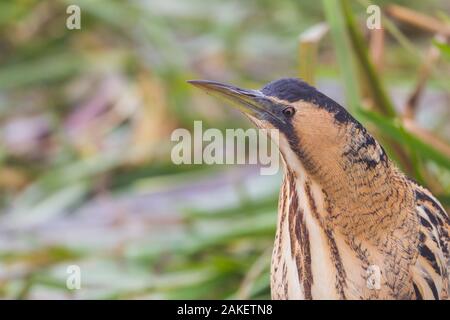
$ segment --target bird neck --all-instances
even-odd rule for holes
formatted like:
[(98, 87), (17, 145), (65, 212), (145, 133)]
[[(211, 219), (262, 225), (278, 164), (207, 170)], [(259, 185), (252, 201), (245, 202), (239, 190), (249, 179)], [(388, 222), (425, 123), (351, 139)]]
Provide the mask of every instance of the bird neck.
[[(394, 166), (390, 164), (376, 171), (338, 173), (333, 172), (328, 175), (311, 174), (298, 163), (290, 161), (290, 165), (285, 167), (285, 173), (280, 195), (278, 220), (271, 267), (271, 285), (273, 298), (285, 298), (290, 295), (303, 299), (337, 299), (356, 298), (362, 296), (377, 297), (378, 292), (366, 288), (366, 279), (359, 274), (365, 274), (371, 265), (382, 266), (387, 259), (382, 250), (374, 250), (380, 242), (394, 246), (401, 239), (411, 236), (410, 227), (414, 228), (414, 210), (409, 210), (414, 201), (408, 188), (408, 184)], [(411, 248), (406, 245), (400, 252), (410, 252)], [(367, 248), (372, 248), (371, 255), (367, 254)], [(355, 287), (349, 288), (347, 283), (352, 283)], [(358, 258), (353, 260), (353, 251)], [(401, 231), (407, 225), (407, 232)]]
[(297, 197), (306, 201), (310, 213), (334, 230), (339, 230), (343, 233), (355, 236), (364, 233), (368, 238), (373, 230), (387, 230), (395, 227), (405, 216), (406, 208), (411, 207), (413, 203), (413, 195), (405, 177), (389, 160), (380, 146), (375, 141), (374, 148), (355, 148), (345, 150), (341, 156), (328, 159), (309, 157), (306, 166), (297, 155), (283, 155), (286, 172), (283, 184), (292, 186), (288, 189), (298, 193)]

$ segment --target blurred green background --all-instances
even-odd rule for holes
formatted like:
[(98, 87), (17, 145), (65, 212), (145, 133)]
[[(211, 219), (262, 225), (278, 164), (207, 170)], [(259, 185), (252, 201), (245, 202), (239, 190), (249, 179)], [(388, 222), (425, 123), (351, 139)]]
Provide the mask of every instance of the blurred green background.
[[(378, 137), (390, 155), (404, 171), (431, 190), (448, 209), (450, 205), (450, 45), (450, 3), (445, 0), (421, 1), (373, 1), (382, 8), (382, 30), (368, 30), (366, 25), (368, 1), (296, 1), (142, 0), (138, 1), (46, 0), (0, 1), (0, 298), (110, 299), (177, 298), (269, 298), (269, 263), (275, 228), (277, 199), (281, 176), (260, 176), (258, 166), (175, 166), (170, 162), (171, 132), (180, 127), (192, 129), (194, 120), (202, 120), (205, 127), (229, 128), (250, 127), (242, 116), (184, 82), (190, 79), (211, 79), (255, 89), (276, 78), (301, 76), (344, 105)], [(67, 267), (74, 264), (81, 267), (81, 290), (66, 289)], [(77, 4), (81, 10), (81, 30), (66, 29), (67, 6)]]

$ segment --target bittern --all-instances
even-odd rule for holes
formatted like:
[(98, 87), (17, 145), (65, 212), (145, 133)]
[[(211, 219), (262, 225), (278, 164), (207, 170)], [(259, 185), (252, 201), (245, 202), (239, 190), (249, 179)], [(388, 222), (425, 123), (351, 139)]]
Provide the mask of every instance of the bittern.
[[(388, 157), (382, 147), (368, 131), (339, 104), (300, 79), (288, 78), (271, 82), (259, 90), (248, 90), (217, 82), (201, 80), (189, 81), (193, 85), (230, 100), (259, 128), (279, 130), (278, 146), (284, 167), (284, 177), (279, 198), (277, 227), (271, 265), (271, 294), (273, 299), (448, 299), (449, 283), (449, 217), (443, 207), (430, 192), (404, 175)], [(379, 286), (370, 285), (372, 280), (379, 281)]]

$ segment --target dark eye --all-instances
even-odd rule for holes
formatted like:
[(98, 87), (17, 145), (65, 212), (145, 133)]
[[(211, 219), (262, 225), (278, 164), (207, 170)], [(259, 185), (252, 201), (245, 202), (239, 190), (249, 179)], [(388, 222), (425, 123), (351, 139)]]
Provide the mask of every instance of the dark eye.
[(295, 113), (295, 109), (292, 107), (288, 107), (286, 108), (282, 111), (285, 116), (288, 117), (292, 117)]

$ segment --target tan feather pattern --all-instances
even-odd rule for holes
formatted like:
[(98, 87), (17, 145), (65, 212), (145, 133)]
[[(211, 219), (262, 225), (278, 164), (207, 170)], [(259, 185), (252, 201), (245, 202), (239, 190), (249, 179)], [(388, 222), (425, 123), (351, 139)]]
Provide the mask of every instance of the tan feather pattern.
[[(281, 138), (280, 149), (286, 168), (286, 172), (280, 197), (278, 225), (272, 265), (272, 298), (277, 299), (448, 299), (448, 267), (449, 233), (448, 215), (437, 201), (428, 191), (406, 178), (386, 156), (378, 142), (363, 128), (350, 123), (337, 125), (327, 112), (316, 108), (309, 110), (309, 117), (318, 117), (315, 122), (332, 123), (330, 136), (340, 137), (333, 142), (342, 153), (336, 166), (336, 158), (325, 158), (319, 141), (305, 138), (308, 134), (305, 128), (295, 127), (304, 132), (298, 133), (303, 154), (296, 153), (289, 144), (289, 138)], [(374, 289), (367, 285), (369, 275), (368, 271), (373, 265), (380, 269), (380, 289)], [(329, 144), (325, 150), (333, 150)], [(303, 111), (309, 106), (301, 105)]]

